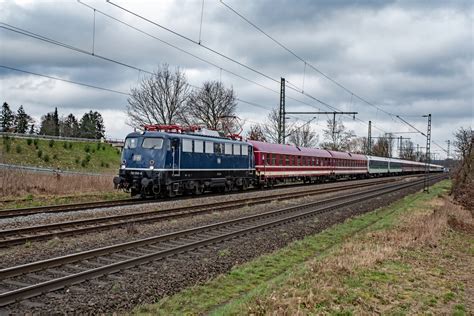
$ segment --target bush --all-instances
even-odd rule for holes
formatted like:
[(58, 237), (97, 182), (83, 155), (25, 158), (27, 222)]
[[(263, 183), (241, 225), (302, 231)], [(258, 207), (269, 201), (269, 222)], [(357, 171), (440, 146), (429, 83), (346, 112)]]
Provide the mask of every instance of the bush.
[(85, 152), (88, 153), (89, 153), (91, 149), (89, 144), (87, 144), (84, 148)]
[(103, 167), (105, 167), (105, 163), (102, 161), (100, 166)]
[(51, 141), (50, 139), (48, 144), (51, 149), (53, 147), (55, 142), (54, 141), (52, 138)]
[(80, 163), (80, 160), (77, 156), (75, 159), (75, 163), (78, 164)]
[(57, 154), (54, 154), (53, 157), (53, 159), (57, 159), (58, 158)]
[(101, 146), (101, 143), (97, 143), (97, 150), (100, 150)]
[(4, 135), (3, 138), (3, 143), (6, 144), (9, 142), (10, 138), (8, 135)]
[(65, 142), (64, 141), (63, 146), (64, 149), (68, 149), (68, 144), (69, 143)]
[(7, 142), (5, 145), (5, 149), (7, 153), (10, 152), (11, 146), (10, 142)]
[(104, 144), (102, 147), (103, 152), (104, 151), (106, 150), (106, 146)]
[(92, 148), (91, 153), (95, 153), (95, 149), (93, 149)]
[(81, 162), (81, 166), (84, 167), (86, 167), (88, 162), (88, 160), (87, 162), (84, 158)]
[(29, 138), (26, 140), (27, 144), (27, 145), (31, 145), (33, 141), (33, 140)]
[(38, 147), (38, 139), (34, 139), (33, 142), (33, 144), (36, 146), (34, 147)]
[(42, 150), (38, 150), (37, 154), (38, 158), (41, 158), (43, 154), (43, 151)]
[(22, 151), (22, 147), (18, 144), (16, 147), (16, 151), (19, 155)]
[(111, 167), (110, 166), (109, 163), (106, 163), (105, 166), (107, 168)]
[(50, 160), (50, 158), (48, 154), (44, 155), (43, 159), (45, 162), (49, 162)]
[(71, 141), (69, 144), (68, 142), (68, 148), (71, 149), (72, 149), (73, 145)]
[(86, 154), (85, 160), (88, 162), (90, 162), (91, 159), (91, 155), (90, 154)]

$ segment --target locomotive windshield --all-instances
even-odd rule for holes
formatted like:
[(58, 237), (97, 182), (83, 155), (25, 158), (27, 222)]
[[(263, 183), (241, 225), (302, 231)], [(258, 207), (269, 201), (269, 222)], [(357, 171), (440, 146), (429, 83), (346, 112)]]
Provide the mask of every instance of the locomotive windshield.
[(149, 149), (162, 149), (163, 145), (163, 138), (144, 138), (142, 145), (142, 148)]
[(131, 138), (127, 138), (125, 142), (124, 147), (126, 149), (133, 149), (137, 147), (138, 139), (135, 137)]

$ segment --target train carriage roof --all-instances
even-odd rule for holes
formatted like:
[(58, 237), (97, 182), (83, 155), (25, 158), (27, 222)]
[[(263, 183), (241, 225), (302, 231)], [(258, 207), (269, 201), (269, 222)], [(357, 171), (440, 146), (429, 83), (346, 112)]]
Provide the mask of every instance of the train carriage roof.
[(334, 151), (328, 150), (328, 151), (332, 156), (332, 157), (337, 159), (356, 160), (364, 160), (366, 161), (367, 159), (365, 155), (349, 153), (348, 152), (344, 152)]
[(254, 151), (256, 152), (260, 151), (260, 152), (280, 154), (287, 155), (298, 155), (311, 156), (323, 158), (332, 158), (328, 151), (320, 149), (299, 147), (292, 145), (275, 144), (257, 141), (251, 140), (247, 141), (254, 146)]

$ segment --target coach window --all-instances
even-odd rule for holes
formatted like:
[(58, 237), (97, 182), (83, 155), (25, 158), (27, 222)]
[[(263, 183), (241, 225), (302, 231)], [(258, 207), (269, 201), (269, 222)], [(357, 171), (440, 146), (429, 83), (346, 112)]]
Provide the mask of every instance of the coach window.
[(210, 154), (214, 153), (214, 144), (215, 143), (206, 141), (205, 144), (205, 151), (206, 153), (210, 153)]
[(182, 151), (185, 152), (191, 152), (193, 151), (192, 140), (188, 139), (183, 139), (182, 142)]
[(285, 155), (285, 165), (288, 166), (289, 166), (290, 160), (288, 155)]
[(249, 150), (248, 146), (244, 145), (242, 147), (242, 155), (247, 156), (248, 154), (248, 148)]
[(232, 143), (225, 143), (225, 154), (228, 155), (232, 155)]
[(163, 139), (161, 138), (146, 138), (143, 140), (142, 147), (142, 148), (147, 149), (162, 149), (163, 143)]

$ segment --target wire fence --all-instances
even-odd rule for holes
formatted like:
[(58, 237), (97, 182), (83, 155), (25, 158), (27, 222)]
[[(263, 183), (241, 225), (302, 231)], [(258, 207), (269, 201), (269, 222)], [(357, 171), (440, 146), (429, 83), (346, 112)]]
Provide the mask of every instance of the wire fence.
[(19, 165), (12, 164), (8, 164), (0, 163), (0, 169), (22, 170), (25, 171), (40, 173), (59, 174), (79, 175), (98, 176), (112, 176), (115, 174), (105, 173), (100, 173), (84, 172), (64, 170), (58, 169), (39, 167)]
[(30, 134), (26, 134), (6, 132), (0, 132), (0, 136), (5, 137), (23, 138), (25, 139), (30, 138), (34, 139), (57, 140), (67, 141), (86, 142), (95, 142), (95, 143), (99, 142), (115, 144), (120, 144), (125, 141), (122, 139), (105, 138), (99, 139), (82, 138), (72, 137), (54, 136), (46, 135)]

